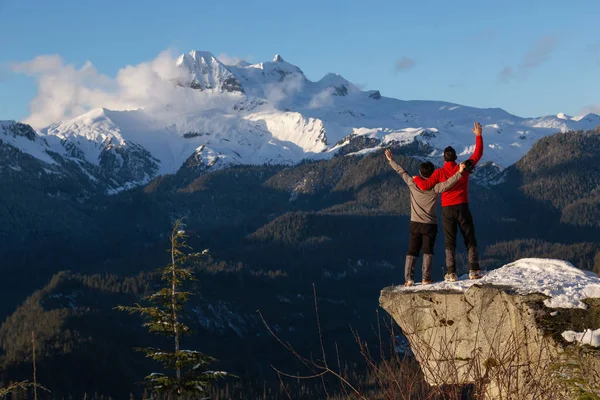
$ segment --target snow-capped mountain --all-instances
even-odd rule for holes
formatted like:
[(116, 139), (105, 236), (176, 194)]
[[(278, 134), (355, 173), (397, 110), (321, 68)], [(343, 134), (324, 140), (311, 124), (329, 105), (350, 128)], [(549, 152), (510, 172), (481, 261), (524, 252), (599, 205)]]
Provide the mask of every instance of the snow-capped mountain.
[[(45, 194), (60, 198), (67, 197), (78, 199), (112, 190), (130, 187), (147, 178), (147, 176), (131, 176), (136, 171), (131, 162), (123, 168), (113, 168), (115, 164), (125, 164), (115, 159), (119, 153), (111, 144), (105, 144), (96, 162), (88, 162), (83, 155), (81, 148), (88, 150), (94, 147), (94, 141), (82, 139), (79, 146), (50, 137), (41, 136), (28, 125), (12, 121), (0, 121), (0, 174), (4, 185), (9, 191), (12, 183), (18, 185), (25, 182), (31, 186), (35, 186)], [(137, 150), (143, 153), (141, 158), (145, 160), (152, 157), (144, 150), (139, 150), (133, 146), (128, 148), (123, 158), (128, 161), (135, 156)]]
[[(12, 121), (0, 121), (0, 146), (5, 149), (11, 148), (20, 150), (20, 153), (28, 155), (48, 164), (56, 164), (55, 160), (50, 155), (51, 149), (45, 140), (41, 137), (28, 125)], [(8, 163), (3, 163), (0, 168), (9, 168), (18, 169), (19, 166)]]
[(204, 169), (224, 167), (233, 164), (296, 163), (304, 159), (323, 159), (339, 154), (363, 154), (389, 145), (402, 146), (419, 142), (422, 156), (440, 162), (442, 149), (451, 144), (463, 158), (473, 152), (474, 140), (471, 128), (475, 120), (484, 126), (485, 147), (483, 161), (493, 162), (496, 169), (506, 168), (520, 159), (538, 138), (561, 131), (591, 129), (600, 124), (600, 116), (592, 114), (573, 118), (562, 114), (537, 118), (521, 118), (497, 108), (483, 109), (436, 101), (406, 101), (384, 97), (377, 90), (363, 91), (339, 75), (329, 73), (317, 82), (310, 81), (300, 69), (276, 55), (272, 61), (252, 64), (242, 61), (232, 65), (224, 64), (209, 52), (193, 51), (175, 60), (181, 77), (172, 81), (173, 95), (162, 104), (143, 109), (115, 111), (102, 108), (93, 110), (69, 120), (60, 121), (40, 130), (31, 140), (3, 134), (0, 139), (45, 163), (56, 163), (57, 157), (78, 164), (96, 179), (107, 179), (109, 190), (118, 190), (147, 182), (157, 175), (177, 172), (183, 165)]

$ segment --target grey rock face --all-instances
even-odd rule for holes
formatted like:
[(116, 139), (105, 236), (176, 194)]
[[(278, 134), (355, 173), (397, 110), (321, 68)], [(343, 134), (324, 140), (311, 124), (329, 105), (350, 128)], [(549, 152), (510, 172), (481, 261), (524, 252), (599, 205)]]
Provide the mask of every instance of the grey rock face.
[(158, 169), (158, 161), (146, 150), (141, 146), (129, 142), (127, 146), (122, 146), (109, 143), (102, 151), (100, 155), (99, 169), (106, 179), (112, 179), (119, 185), (124, 185), (130, 182), (144, 182), (155, 176)]
[[(382, 290), (379, 303), (397, 322), (406, 336), (428, 383), (434, 386), (449, 384), (476, 384), (484, 398), (495, 399), (561, 399), (578, 398), (565, 382), (572, 372), (559, 372), (566, 359), (574, 353), (573, 346), (561, 339), (560, 333), (570, 328), (581, 329), (581, 324), (595, 324), (600, 312), (600, 302), (590, 298), (588, 310), (574, 309), (548, 309), (543, 304), (545, 296), (540, 294), (518, 295), (508, 288), (487, 285), (483, 286), (473, 285), (465, 293), (449, 291), (410, 291), (389, 287)], [(596, 348), (585, 352), (578, 352), (576, 357), (591, 376), (600, 376), (600, 360)]]
[(501, 183), (504, 179), (503, 175), (504, 169), (498, 165), (492, 162), (486, 162), (476, 167), (474, 172), (472, 175), (472, 179), (478, 183), (485, 186), (489, 186)]
[(370, 91), (369, 94), (369, 98), (371, 98), (375, 100), (377, 100), (381, 99), (381, 95), (379, 90), (374, 90), (376, 91)]
[(230, 78), (225, 79), (222, 84), (222, 90), (228, 92), (236, 92), (245, 93), (245, 92), (243, 88), (239, 81), (235, 78), (234, 77), (230, 77)]
[(340, 145), (346, 142), (348, 143), (338, 150), (338, 155), (344, 155), (360, 151), (361, 150), (369, 148), (374, 147), (380, 144), (380, 140), (376, 138), (372, 138), (364, 135), (358, 135), (351, 133), (336, 143)]
[(25, 137), (31, 141), (35, 141), (38, 137), (37, 135), (31, 126), (18, 122), (14, 122), (6, 127), (7, 131), (13, 135), (14, 137), (19, 136)]
[(334, 86), (333, 89), (333, 93), (331, 93), (335, 96), (340, 96), (342, 97), (347, 95), (348, 93), (348, 88), (344, 85), (340, 85), (338, 86)]

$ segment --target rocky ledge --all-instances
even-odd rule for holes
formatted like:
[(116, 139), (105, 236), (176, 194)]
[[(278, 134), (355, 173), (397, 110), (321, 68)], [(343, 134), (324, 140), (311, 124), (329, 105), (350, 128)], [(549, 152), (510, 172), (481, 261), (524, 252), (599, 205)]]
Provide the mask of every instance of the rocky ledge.
[(465, 277), (454, 283), (441, 282), (436, 284), (410, 287), (387, 287), (381, 291), (380, 304), (398, 323), (407, 339), (428, 383), (432, 385), (472, 385), (478, 393), (478, 398), (529, 399), (579, 398), (583, 395), (600, 395), (600, 279), (594, 273), (580, 270), (565, 261), (542, 259), (523, 259), (487, 273), (481, 280), (469, 280)]

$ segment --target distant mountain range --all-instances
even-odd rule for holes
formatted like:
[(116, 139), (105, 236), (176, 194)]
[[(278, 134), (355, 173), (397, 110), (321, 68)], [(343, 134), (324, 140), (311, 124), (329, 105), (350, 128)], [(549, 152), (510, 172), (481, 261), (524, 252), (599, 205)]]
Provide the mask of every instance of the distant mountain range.
[[(497, 108), (481, 109), (436, 101), (406, 101), (384, 97), (376, 90), (364, 91), (337, 74), (328, 74), (316, 82), (309, 81), (300, 68), (289, 63), (277, 54), (271, 62), (224, 64), (209, 52), (193, 51), (179, 57), (176, 62), (180, 75), (171, 82), (180, 97), (178, 101), (147, 109), (117, 111), (100, 108), (68, 120), (57, 122), (36, 132), (28, 126), (12, 122), (0, 122), (0, 143), (31, 157), (28, 162), (38, 163), (39, 172), (69, 179), (80, 178), (87, 191), (112, 193), (147, 183), (156, 176), (175, 173), (184, 166), (199, 171), (222, 168), (229, 165), (294, 164), (305, 159), (326, 159), (338, 154), (363, 154), (387, 146), (406, 146), (417, 144), (414, 156), (430, 158), (439, 163), (442, 148), (453, 145), (462, 156), (473, 151), (474, 140), (471, 128), (474, 121), (482, 122), (486, 147), (483, 160), (493, 162), (497, 172), (513, 164), (526, 154), (536, 140), (553, 133), (591, 129), (600, 124), (600, 116), (592, 114), (572, 118), (563, 114), (534, 118), (520, 118)], [(4, 160), (2, 166), (17, 174), (24, 167), (15, 160)]]

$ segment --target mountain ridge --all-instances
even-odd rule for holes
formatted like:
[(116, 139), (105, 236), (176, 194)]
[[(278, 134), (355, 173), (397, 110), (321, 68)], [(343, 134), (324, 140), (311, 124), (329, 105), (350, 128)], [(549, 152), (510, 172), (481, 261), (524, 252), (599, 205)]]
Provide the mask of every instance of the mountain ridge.
[(296, 164), (304, 160), (319, 160), (341, 155), (362, 155), (388, 146), (403, 147), (416, 144), (420, 150), (414, 155), (441, 164), (442, 149), (449, 145), (455, 147), (462, 158), (473, 152), (472, 122), (479, 121), (484, 127), (485, 148), (483, 162), (491, 162), (501, 170), (520, 160), (538, 139), (554, 133), (592, 129), (600, 124), (600, 117), (594, 114), (572, 117), (562, 114), (530, 118), (517, 117), (499, 108), (480, 109), (442, 101), (402, 100), (382, 96), (378, 90), (363, 91), (338, 74), (329, 73), (316, 82), (310, 81), (298, 66), (288, 63), (278, 54), (270, 61), (253, 64), (242, 61), (226, 65), (210, 52), (195, 50), (176, 59), (174, 67), (180, 76), (172, 82), (172, 96), (164, 101), (142, 109), (126, 110), (94, 109), (70, 119), (56, 122), (36, 132), (40, 140), (27, 141), (10, 139), (2, 135), (0, 139), (46, 163), (56, 163), (57, 155), (80, 166), (91, 180), (107, 179), (105, 192), (112, 193), (145, 184), (157, 176), (175, 173), (191, 163), (203, 170), (224, 168), (231, 165)]

